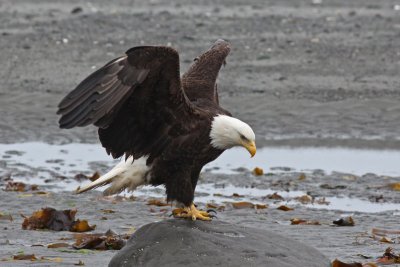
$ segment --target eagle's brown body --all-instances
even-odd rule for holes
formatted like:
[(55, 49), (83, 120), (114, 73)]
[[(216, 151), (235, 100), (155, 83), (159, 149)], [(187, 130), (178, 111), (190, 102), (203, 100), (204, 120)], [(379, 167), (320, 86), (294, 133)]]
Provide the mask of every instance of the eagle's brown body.
[(230, 51), (229, 43), (219, 39), (209, 50), (196, 59), (194, 63), (184, 75), (180, 78), (178, 53), (170, 47), (136, 47), (127, 51), (125, 55), (112, 61), (88, 77), (60, 102), (58, 113), (62, 115), (60, 122), (60, 128), (69, 128), (93, 124), (99, 128), (98, 133), (103, 147), (115, 158), (123, 156), (135, 159), (146, 157), (146, 165), (152, 167), (148, 175), (148, 183), (155, 185), (165, 184), (168, 200), (181, 202), (187, 207), (193, 202), (194, 192), (201, 169), (204, 165), (218, 157), (224, 150), (213, 147), (210, 143), (210, 131), (213, 118), (219, 114), (231, 115), (219, 106), (216, 81), (220, 69)]

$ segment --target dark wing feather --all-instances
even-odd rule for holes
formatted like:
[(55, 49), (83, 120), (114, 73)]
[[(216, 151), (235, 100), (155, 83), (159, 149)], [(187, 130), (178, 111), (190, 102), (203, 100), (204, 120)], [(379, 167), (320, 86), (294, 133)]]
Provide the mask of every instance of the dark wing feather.
[(195, 112), (181, 87), (179, 72), (179, 55), (174, 49), (166, 47), (136, 47), (127, 51), (125, 56), (120, 57), (110, 62), (92, 74), (82, 82), (60, 102), (58, 114), (62, 114), (59, 127), (68, 128), (93, 124), (99, 127), (99, 135), (101, 143), (113, 157), (119, 157), (125, 154), (136, 158), (146, 155), (154, 157), (160, 154), (165, 146), (170, 144), (174, 138), (189, 131), (191, 118)]
[(186, 73), (182, 76), (182, 83), (186, 94), (191, 101), (202, 98), (211, 100), (218, 104), (218, 96), (216, 84), (216, 80), (219, 72), (227, 57), (230, 51), (230, 47), (229, 43), (219, 38), (210, 49), (197, 58)]
[(91, 124), (101, 127), (106, 127), (107, 125), (103, 123), (105, 117), (113, 116), (114, 113), (118, 111), (116, 108), (121, 101), (125, 101), (132, 92), (135, 86), (143, 82), (150, 70), (145, 68), (140, 69), (129, 65), (128, 60), (128, 55), (113, 60), (100, 69), (93, 73), (79, 84), (76, 89), (69, 94), (60, 102), (58, 114), (61, 114), (62, 116), (59, 122), (61, 128), (71, 128), (77, 126), (85, 126)]

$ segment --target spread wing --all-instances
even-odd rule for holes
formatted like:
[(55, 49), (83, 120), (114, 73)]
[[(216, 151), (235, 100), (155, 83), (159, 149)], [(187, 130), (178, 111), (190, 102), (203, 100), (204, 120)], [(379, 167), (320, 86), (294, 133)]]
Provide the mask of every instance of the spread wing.
[(194, 64), (192, 64), (188, 71), (182, 76), (182, 83), (186, 94), (191, 101), (195, 101), (196, 99), (203, 98), (209, 99), (218, 104), (218, 95), (216, 81), (218, 74), (230, 51), (230, 44), (224, 40), (218, 39), (211, 48), (196, 59)]
[(124, 154), (136, 158), (146, 155), (154, 156), (162, 151), (164, 147), (174, 141), (174, 138), (187, 131), (190, 127), (191, 116), (195, 112), (181, 87), (179, 72), (179, 55), (174, 49), (166, 47), (146, 47), (135, 47), (127, 51), (125, 55), (113, 60), (92, 74), (83, 81), (60, 102), (58, 113), (62, 115), (59, 122), (61, 128), (68, 128), (93, 124), (99, 127), (99, 135), (101, 143), (113, 157), (119, 157)]

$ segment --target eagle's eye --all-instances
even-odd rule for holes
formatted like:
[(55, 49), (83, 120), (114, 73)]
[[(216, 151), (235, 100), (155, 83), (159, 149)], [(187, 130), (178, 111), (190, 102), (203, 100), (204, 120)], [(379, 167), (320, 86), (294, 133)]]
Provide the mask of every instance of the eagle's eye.
[(240, 134), (240, 138), (244, 141), (248, 141), (248, 140), (244, 135)]

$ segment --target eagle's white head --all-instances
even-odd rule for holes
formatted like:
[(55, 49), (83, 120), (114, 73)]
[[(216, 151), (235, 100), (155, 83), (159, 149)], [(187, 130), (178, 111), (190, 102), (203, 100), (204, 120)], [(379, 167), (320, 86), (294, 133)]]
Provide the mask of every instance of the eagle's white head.
[(219, 115), (213, 118), (210, 134), (211, 142), (213, 147), (224, 150), (231, 148), (235, 146), (242, 146), (248, 150), (252, 157), (255, 155), (256, 151), (255, 139), (255, 135), (252, 129), (249, 125), (242, 121), (238, 119), (229, 116), (223, 115)]

